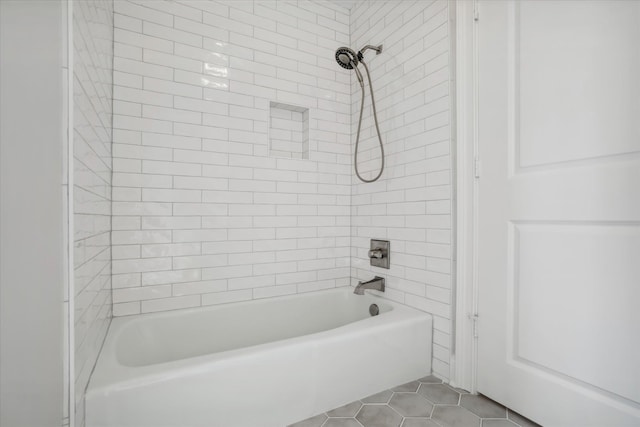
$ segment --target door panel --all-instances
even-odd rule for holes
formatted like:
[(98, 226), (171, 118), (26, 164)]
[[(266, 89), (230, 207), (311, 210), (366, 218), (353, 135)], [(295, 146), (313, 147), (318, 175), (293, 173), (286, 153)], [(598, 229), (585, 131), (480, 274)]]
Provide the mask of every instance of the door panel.
[(580, 1), (558, 2), (522, 1), (517, 7), (512, 18), (514, 45), (516, 107), (519, 111), (519, 164), (523, 167), (636, 152), (640, 149), (640, 106), (638, 70), (640, 43), (639, 8), (628, 2), (609, 1), (604, 2)]
[(527, 223), (514, 225), (514, 325), (514, 358), (523, 362), (558, 375), (569, 381), (575, 380), (619, 395), (628, 399), (640, 401), (640, 391), (637, 386), (640, 375), (640, 347), (629, 347), (628, 325), (640, 325), (640, 311), (637, 306), (640, 299), (640, 286), (636, 285), (640, 275), (640, 226), (597, 224), (574, 224), (556, 223)]
[(479, 155), (482, 162), (478, 208), (478, 270), (479, 292), (478, 391), (547, 426), (640, 426), (640, 244), (640, 2), (594, 1), (481, 1), (478, 36), (479, 62)]

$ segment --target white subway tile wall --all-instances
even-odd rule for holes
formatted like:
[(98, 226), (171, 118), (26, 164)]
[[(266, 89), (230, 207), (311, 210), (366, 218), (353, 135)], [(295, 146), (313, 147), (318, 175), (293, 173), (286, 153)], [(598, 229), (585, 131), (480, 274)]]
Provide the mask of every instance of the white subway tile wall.
[[(383, 296), (433, 314), (434, 318), (433, 351), (433, 370), (438, 377), (448, 380), (451, 335), (452, 245), (452, 192), (450, 56), (450, 33), (448, 4), (443, 0), (357, 2), (351, 10), (351, 43), (353, 48), (383, 44), (383, 53), (377, 56), (373, 50), (365, 52), (365, 61), (370, 68), (386, 157), (385, 169), (380, 181), (366, 185), (353, 176), (351, 216), (352, 229), (351, 266), (352, 284), (380, 275), (386, 278), (386, 291)], [(380, 156), (369, 94), (365, 103), (358, 165), (365, 178), (370, 179), (379, 171)], [(367, 254), (370, 238), (391, 240), (391, 266), (389, 270), (370, 266)], [(352, 79), (352, 133), (354, 140), (360, 104), (360, 86)]]
[(89, 379), (105, 337), (112, 313), (111, 276), (111, 221), (112, 127), (113, 23), (114, 17), (113, 2), (109, 0), (87, 0), (73, 3), (73, 18), (74, 74), (73, 85), (74, 121), (73, 132), (74, 208), (74, 281), (75, 399), (72, 404), (76, 414), (76, 426), (84, 426), (84, 395)]
[[(332, 60), (335, 47), (349, 44), (349, 11), (330, 2), (286, 1), (115, 1), (115, 42), (113, 160), (113, 312), (117, 316), (217, 304), (303, 292), (348, 285), (350, 273), (351, 115), (350, 77)], [(270, 112), (272, 103), (309, 111), (296, 120), (309, 123), (296, 132), (308, 132), (308, 147), (269, 150)], [(309, 158), (295, 159), (306, 149)]]
[[(452, 236), (449, 10), (445, 0), (358, 2), (350, 12), (328, 2), (242, 1), (115, 1), (113, 260), (114, 316), (248, 300), (339, 286), (380, 275), (388, 278), (385, 296), (435, 315), (433, 368), (438, 377), (448, 379), (451, 329)], [(338, 67), (333, 58), (337, 46), (361, 47), (367, 44), (384, 44), (383, 54), (365, 53), (372, 75), (386, 155), (386, 168), (381, 180), (372, 184), (361, 184), (352, 173), (352, 157), (361, 90), (351, 72)], [(309, 159), (295, 159), (291, 150), (270, 150), (270, 111), (273, 104), (308, 109)], [(367, 94), (358, 165), (365, 176), (374, 176), (380, 161), (370, 99)], [(391, 240), (392, 269), (370, 268), (366, 254), (371, 237)]]

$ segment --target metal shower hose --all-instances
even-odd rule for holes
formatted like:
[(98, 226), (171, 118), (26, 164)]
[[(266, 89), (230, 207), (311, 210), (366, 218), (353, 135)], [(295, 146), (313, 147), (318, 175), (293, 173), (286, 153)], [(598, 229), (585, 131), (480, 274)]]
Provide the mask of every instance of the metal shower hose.
[(369, 183), (377, 181), (383, 173), (385, 160), (384, 159), (384, 150), (379, 127), (373, 89), (372, 86), (370, 74), (367, 65), (361, 59), (360, 63), (364, 66), (366, 72), (370, 90), (374, 120), (378, 138), (381, 155), (381, 163), (380, 170), (376, 177), (370, 180), (365, 179), (360, 174), (358, 168), (358, 150), (363, 114), (365, 95), (365, 90), (363, 85), (361, 86), (362, 92), (359, 121), (357, 129), (356, 143), (354, 159), (355, 171), (358, 178), (365, 183)]

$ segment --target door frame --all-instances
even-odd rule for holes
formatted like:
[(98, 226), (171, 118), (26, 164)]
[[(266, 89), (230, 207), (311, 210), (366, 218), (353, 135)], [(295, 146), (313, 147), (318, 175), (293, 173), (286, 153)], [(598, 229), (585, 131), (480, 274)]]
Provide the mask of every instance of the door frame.
[(455, 268), (456, 280), (453, 313), (453, 335), (450, 376), (450, 385), (477, 393), (477, 305), (478, 301), (477, 260), (478, 178), (480, 174), (480, 163), (478, 155), (478, 60), (479, 54), (477, 42), (478, 36), (477, 26), (479, 19), (478, 0), (455, 2), (455, 80), (454, 91), (456, 106), (454, 136), (454, 142), (456, 169), (452, 184), (455, 189), (455, 231)]

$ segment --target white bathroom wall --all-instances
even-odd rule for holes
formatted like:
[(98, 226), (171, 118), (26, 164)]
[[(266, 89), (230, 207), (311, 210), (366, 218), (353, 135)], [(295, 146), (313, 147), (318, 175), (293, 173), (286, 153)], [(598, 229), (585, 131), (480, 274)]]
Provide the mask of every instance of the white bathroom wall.
[(73, 76), (73, 190), (74, 194), (73, 231), (74, 286), (75, 392), (76, 427), (84, 425), (84, 393), (104, 339), (112, 314), (111, 277), (111, 183), (112, 165), (111, 156), (112, 120), (113, 34), (113, 2), (109, 0), (87, 0), (73, 2)]
[[(448, 379), (451, 317), (451, 187), (448, 8), (446, 1), (360, 2), (350, 11), (327, 2), (238, 1), (196, 2), (116, 1), (115, 25), (114, 178), (114, 315), (124, 315), (274, 296), (347, 284), (349, 274), (354, 282), (380, 274), (388, 278), (387, 297), (435, 314), (433, 370), (442, 378)], [(385, 45), (382, 56), (368, 51), (387, 157), (385, 173), (379, 183), (361, 184), (353, 176), (351, 158), (361, 92), (351, 73), (338, 67), (332, 56), (339, 45), (359, 48), (368, 43)], [(271, 102), (309, 108), (309, 160), (287, 158), (269, 147)], [(370, 177), (377, 166), (379, 154), (367, 95), (360, 158), (361, 170)], [(370, 269), (366, 255), (370, 237), (392, 241), (392, 270)]]
[(62, 1), (40, 0), (0, 1), (0, 425), (13, 427), (58, 426), (63, 422), (63, 374), (64, 236), (63, 231), (64, 193), (63, 166), (65, 133), (63, 113), (66, 59), (64, 32), (65, 13)]
[[(385, 297), (434, 314), (433, 371), (440, 378), (449, 379), (449, 368), (451, 321), (452, 257), (451, 137), (450, 34), (448, 3), (444, 0), (420, 1), (361, 1), (351, 9), (351, 45), (358, 49), (367, 44), (384, 44), (383, 53), (377, 56), (372, 50), (365, 53), (365, 60), (370, 67), (386, 156), (385, 169), (379, 181), (369, 184), (360, 183), (354, 175), (352, 191), (352, 281), (371, 279), (375, 274), (387, 278)], [(370, 97), (367, 93), (358, 162), (364, 178), (371, 179), (379, 170), (380, 156), (371, 109)], [(389, 270), (370, 266), (367, 254), (370, 238), (391, 240), (391, 266)], [(360, 102), (360, 86), (352, 80), (352, 131), (355, 138)]]
[[(350, 76), (337, 66), (333, 58), (336, 46), (349, 45), (349, 11), (327, 2), (291, 1), (115, 1), (113, 249), (113, 281), (114, 315), (126, 315), (276, 296), (349, 284), (351, 162), (350, 149)], [(308, 160), (294, 150), (270, 149), (269, 139), (289, 139), (286, 127), (269, 135), (271, 102), (308, 109), (308, 113), (288, 115), (308, 119)], [(291, 124), (291, 131), (307, 130), (299, 123)]]

